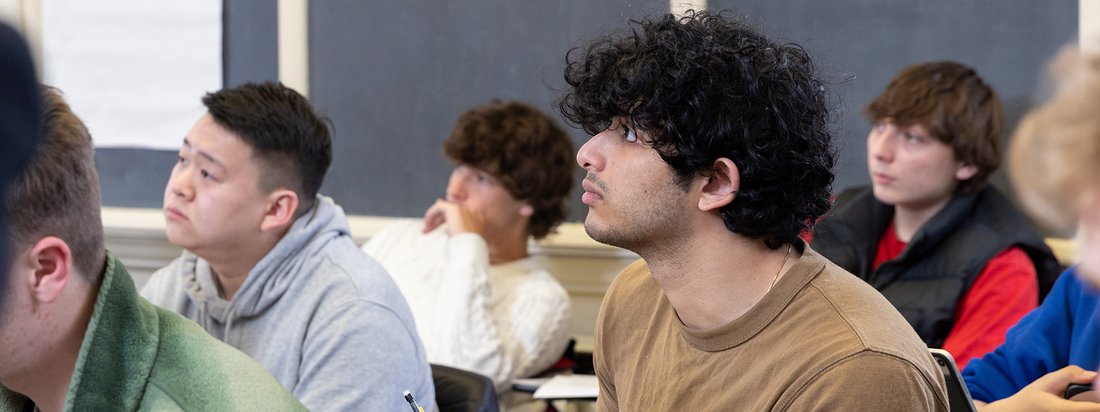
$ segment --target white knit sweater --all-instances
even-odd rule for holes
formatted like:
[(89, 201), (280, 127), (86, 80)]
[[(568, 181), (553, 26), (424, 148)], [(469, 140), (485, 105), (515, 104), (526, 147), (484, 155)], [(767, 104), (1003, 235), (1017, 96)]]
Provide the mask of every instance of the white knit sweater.
[(419, 334), (425, 346), (430, 362), (476, 371), (491, 378), (502, 395), (507, 392), (513, 379), (533, 376), (553, 365), (561, 356), (570, 338), (571, 316), (569, 296), (559, 282), (531, 257), (503, 264), (489, 265), (488, 246), (480, 235), (469, 233), (449, 237), (444, 227), (422, 235), (423, 221), (416, 219), (404, 219), (385, 227), (363, 246), (363, 250), (380, 262), (392, 276), (411, 306)]

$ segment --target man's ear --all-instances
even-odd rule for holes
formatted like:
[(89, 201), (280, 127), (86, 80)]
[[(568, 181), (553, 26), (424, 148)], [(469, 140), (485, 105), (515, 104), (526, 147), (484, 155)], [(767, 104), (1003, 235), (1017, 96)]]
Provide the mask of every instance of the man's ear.
[(957, 169), (955, 174), (955, 178), (960, 181), (964, 181), (968, 180), (976, 175), (978, 171), (978, 167), (972, 164), (962, 163)]
[(34, 243), (27, 251), (26, 255), (18, 256), (18, 265), (25, 265), (30, 271), (17, 271), (30, 275), (20, 281), (21, 286), (25, 282), (32, 292), (33, 299), (39, 302), (50, 303), (59, 298), (75, 273), (72, 261), (73, 256), (69, 247), (62, 239), (52, 236), (47, 236)]
[(532, 205), (528, 202), (524, 202), (521, 206), (519, 210), (520, 215), (524, 217), (530, 217), (534, 214), (534, 209)]
[(702, 177), (704, 180), (699, 201), (699, 208), (704, 211), (716, 210), (730, 203), (734, 199), (739, 188), (740, 180), (739, 171), (735, 163), (731, 160), (727, 158), (718, 158), (714, 163), (709, 175)]
[(283, 227), (288, 226), (293, 223), (299, 204), (299, 199), (297, 193), (292, 190), (286, 189), (277, 189), (268, 196), (268, 206), (261, 224), (261, 230), (266, 231)]

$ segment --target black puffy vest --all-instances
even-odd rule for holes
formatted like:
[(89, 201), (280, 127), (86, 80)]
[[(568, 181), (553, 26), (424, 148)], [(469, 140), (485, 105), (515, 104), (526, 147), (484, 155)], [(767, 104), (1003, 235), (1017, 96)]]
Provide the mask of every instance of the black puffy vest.
[(946, 206), (921, 227), (897, 258), (883, 263), (875, 271), (871, 270), (880, 239), (893, 217), (893, 207), (875, 200), (870, 186), (846, 191), (839, 195), (830, 214), (815, 226), (811, 247), (825, 257), (861, 278), (877, 289), (899, 310), (929, 347), (940, 347), (953, 327), (956, 306), (990, 260), (1009, 246), (1020, 246), (1035, 265), (1039, 280), (1040, 300), (1047, 294), (1060, 272), (1057, 261), (1041, 237), (1030, 227), (1028, 222), (998, 190), (988, 187), (976, 193), (955, 195)]

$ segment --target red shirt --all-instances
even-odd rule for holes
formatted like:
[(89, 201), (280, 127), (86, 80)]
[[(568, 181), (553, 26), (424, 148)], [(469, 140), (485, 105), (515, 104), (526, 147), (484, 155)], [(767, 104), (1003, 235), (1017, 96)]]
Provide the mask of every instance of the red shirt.
[[(952, 354), (961, 370), (972, 359), (986, 354), (1004, 342), (1006, 331), (1027, 313), (1038, 305), (1038, 281), (1034, 264), (1021, 248), (1013, 246), (1004, 250), (989, 261), (956, 308), (954, 325), (942, 347)], [(899, 256), (907, 244), (897, 238), (892, 222), (880, 239), (873, 265), (873, 270), (883, 263)]]

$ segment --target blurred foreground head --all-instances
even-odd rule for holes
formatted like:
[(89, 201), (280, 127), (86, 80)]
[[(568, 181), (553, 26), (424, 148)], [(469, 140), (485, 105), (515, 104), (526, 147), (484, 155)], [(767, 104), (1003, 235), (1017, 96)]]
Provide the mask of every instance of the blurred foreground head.
[(1021, 121), (1012, 139), (1009, 154), (1009, 176), (1025, 209), (1038, 221), (1061, 234), (1069, 234), (1076, 225), (1081, 243), (1079, 272), (1086, 276), (1095, 285), (1100, 286), (1100, 232), (1100, 55), (1083, 55), (1075, 48), (1067, 47), (1050, 63), (1049, 72), (1054, 82), (1052, 97), (1045, 103), (1029, 112)]

